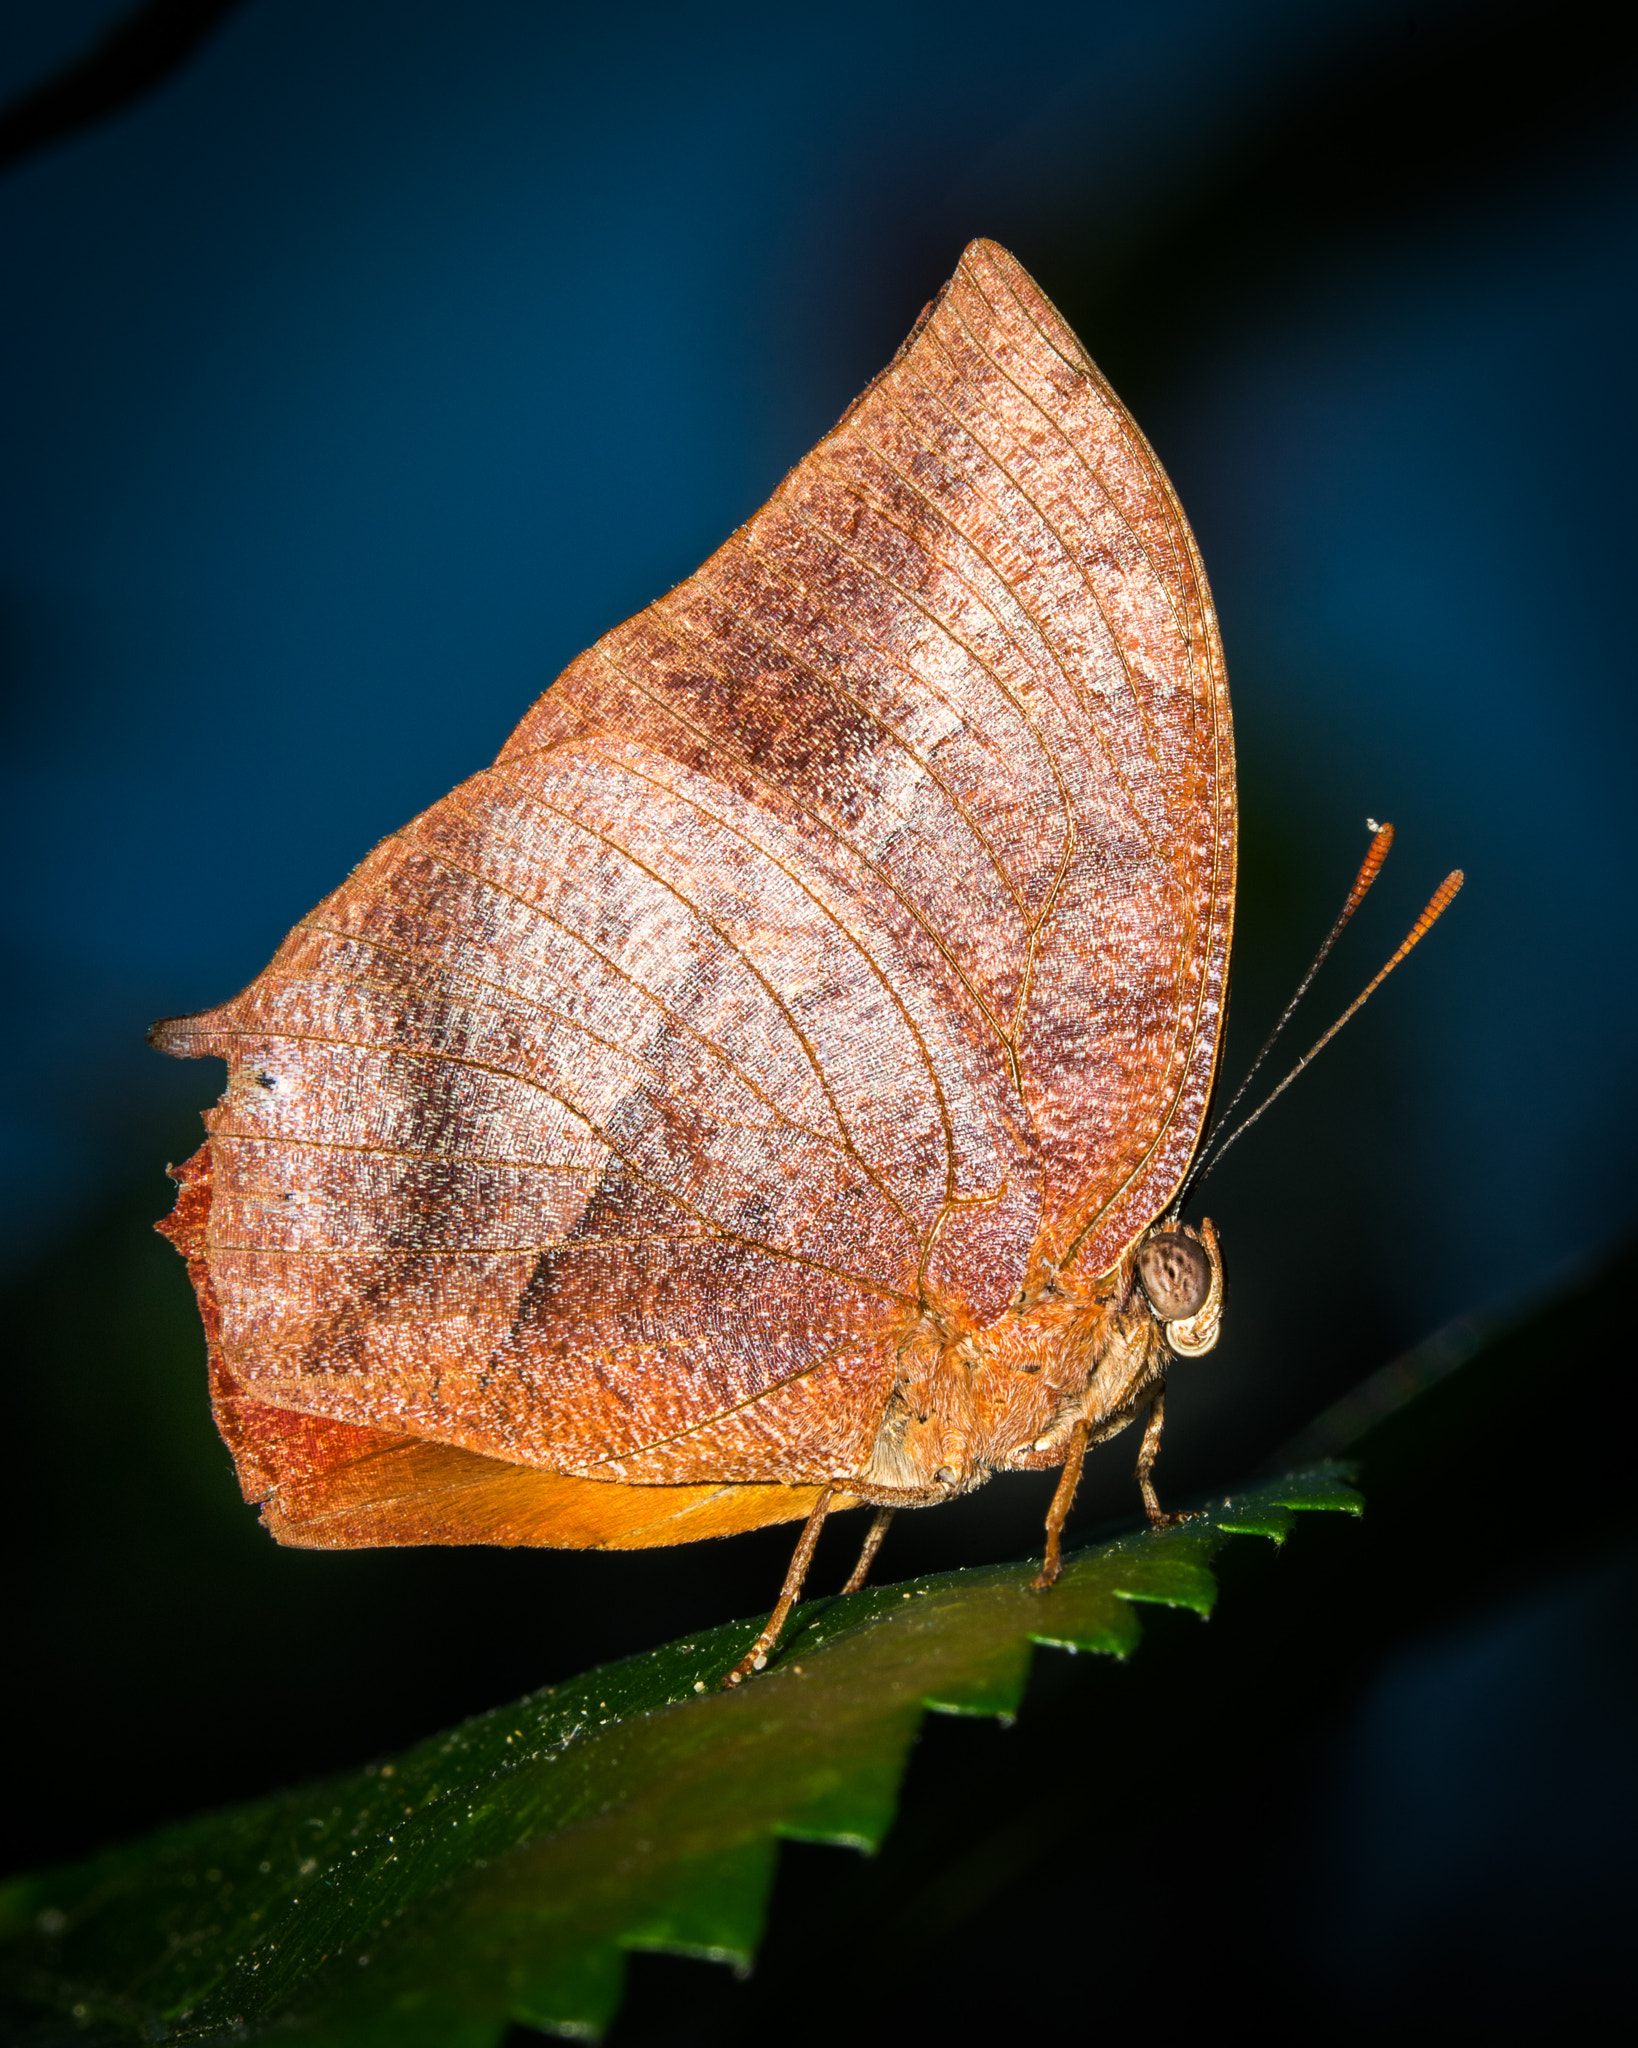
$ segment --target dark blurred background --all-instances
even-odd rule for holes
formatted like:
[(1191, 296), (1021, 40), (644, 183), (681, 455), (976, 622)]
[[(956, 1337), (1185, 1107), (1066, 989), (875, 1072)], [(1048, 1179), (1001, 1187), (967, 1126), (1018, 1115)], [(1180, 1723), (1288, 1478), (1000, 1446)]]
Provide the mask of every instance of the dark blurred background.
[[(1377, 816), (1401, 834), (1386, 877), (1314, 997), (1305, 1044), (1370, 974), (1449, 866), (1470, 880), (1445, 926), (1212, 1182), (1232, 1293), (1220, 1352), (1175, 1377), (1162, 1479), (1174, 1497), (1241, 1477), (1334, 1395), (1461, 1310), (1531, 1295), (1624, 1238), (1633, 1221), (1634, 540), (1638, 71), (1631, 29), (1591, 6), (1193, 0), (571, 9), (532, 0), (173, 0), (125, 14), (106, 0), (11, 0), (0, 16), (0, 434), (0, 667), (4, 688), (3, 1224), (12, 1865), (57, 1858), (172, 1815), (370, 1754), (584, 1665), (768, 1603), (787, 1533), (642, 1556), (278, 1552), (239, 1501), (207, 1416), (198, 1328), (180, 1262), (151, 1232), (220, 1074), (149, 1053), (148, 1021), (223, 1000), (372, 843), (492, 756), (525, 707), (579, 649), (692, 569), (760, 501), (890, 354), (974, 233), (1009, 244), (1076, 326), (1169, 465), (1214, 578), (1234, 689), (1245, 822), (1229, 1076), (1246, 1062), (1329, 922)], [(1600, 1550), (1458, 1608), (1356, 1691), (1313, 1783), (1339, 1862), (1286, 1928), (1283, 1968), (1317, 1998), (1402, 1982), (1450, 1914), (1482, 1928), (1499, 1826), (1547, 1927), (1571, 1850), (1540, 1835), (1552, 1787), (1498, 1815), (1496, 1771), (1451, 1775), (1438, 1749), (1516, 1698), (1537, 1758), (1571, 1737), (1576, 1684), (1541, 1706), (1525, 1675), (1579, 1669), (1634, 1577)], [(1031, 1549), (1046, 1495), (1022, 1479), (896, 1526), (883, 1566), (893, 1576)], [(1558, 1485), (1577, 1381), (1562, 1359), (1544, 1371), (1541, 1488)], [(1128, 1508), (1125, 1445), (1098, 1454), (1080, 1525)], [(1505, 1989), (1519, 1942), (1497, 1932), (1486, 1968)], [(1426, 1851), (1428, 1786), (1449, 1853)]]

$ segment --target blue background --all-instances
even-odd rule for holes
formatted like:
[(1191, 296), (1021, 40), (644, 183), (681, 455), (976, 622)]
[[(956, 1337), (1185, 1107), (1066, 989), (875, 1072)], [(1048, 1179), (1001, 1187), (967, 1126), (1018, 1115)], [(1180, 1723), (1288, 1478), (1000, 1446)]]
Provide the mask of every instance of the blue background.
[[(754, 507), (888, 354), (974, 231), (1007, 240), (1084, 328), (1167, 460), (1198, 530), (1224, 618), (1252, 830), (1300, 881), (1271, 937), (1248, 846), (1247, 942), (1302, 958), (1362, 846), (1366, 812), (1396, 820), (1399, 911), (1458, 860), (1472, 877), (1457, 916), (1365, 1025), (1351, 1078), (1387, 1073), (1368, 1118), (1292, 1154), (1292, 1173), (1358, 1177), (1363, 1256), (1396, 1336), (1531, 1279), (1630, 1215), (1631, 624), (1635, 161), (1603, 131), (1513, 175), (1276, 255), (1254, 248), (1161, 308), (1106, 303), (1123, 255), (1225, 174), (1308, 72), (1428, 31), (1379, 6), (1051, 5), (996, 19), (968, 7), (631, 8), (599, 22), (547, 4), (420, 5), (258, 0), (146, 104), (16, 169), (0, 188), (0, 247), (11, 310), (0, 332), (0, 571), (9, 691), (0, 939), (13, 980), (3, 1061), (6, 1255), (15, 1260), (142, 1157), (135, 1126), (210, 1078), (161, 1072), (140, 1037), (150, 1018), (222, 1000), (371, 843), (491, 756), (528, 701), (587, 642), (684, 574)], [(17, 86), (78, 46), (105, 8), (55, 3), (7, 10), (0, 83)], [(1384, 910), (1345, 978), (1397, 938)]]

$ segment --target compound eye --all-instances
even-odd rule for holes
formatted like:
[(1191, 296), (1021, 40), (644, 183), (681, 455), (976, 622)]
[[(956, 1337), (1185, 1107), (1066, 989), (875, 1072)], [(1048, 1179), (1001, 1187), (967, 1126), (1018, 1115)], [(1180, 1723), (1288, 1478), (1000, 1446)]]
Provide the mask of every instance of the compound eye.
[(1200, 1244), (1181, 1232), (1169, 1231), (1154, 1235), (1142, 1246), (1137, 1259), (1138, 1278), (1157, 1317), (1167, 1322), (1191, 1318), (1205, 1305), (1211, 1284), (1211, 1267), (1206, 1253)]

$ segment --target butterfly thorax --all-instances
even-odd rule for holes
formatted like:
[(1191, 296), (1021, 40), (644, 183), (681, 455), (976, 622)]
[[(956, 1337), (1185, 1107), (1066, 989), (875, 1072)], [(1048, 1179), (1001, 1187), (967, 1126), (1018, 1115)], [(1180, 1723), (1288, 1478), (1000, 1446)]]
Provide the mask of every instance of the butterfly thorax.
[(1045, 1267), (1023, 1287), (1009, 1310), (985, 1327), (968, 1327), (957, 1306), (940, 1302), (927, 1304), (899, 1338), (897, 1378), (863, 1473), (849, 1480), (850, 1492), (885, 1504), (935, 1501), (975, 1489), (998, 1470), (1040, 1470), (1062, 1464), (1076, 1425), (1085, 1422), (1092, 1444), (1112, 1438), (1149, 1407), (1176, 1356), (1197, 1356), (1215, 1345), (1221, 1310), (1221, 1270), (1215, 1234), (1208, 1223), (1199, 1242), (1210, 1263), (1210, 1291), (1200, 1311), (1185, 1321), (1159, 1316), (1138, 1276), (1141, 1240), (1108, 1272), (1090, 1281)]

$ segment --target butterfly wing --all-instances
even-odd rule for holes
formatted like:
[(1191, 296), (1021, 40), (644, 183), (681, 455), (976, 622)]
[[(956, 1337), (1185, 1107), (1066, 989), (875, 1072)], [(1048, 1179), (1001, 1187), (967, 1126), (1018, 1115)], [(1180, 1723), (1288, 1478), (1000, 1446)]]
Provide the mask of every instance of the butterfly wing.
[(929, 1299), (976, 1326), (1002, 1312), (1034, 1259), (1103, 1271), (1171, 1196), (1195, 1147), (1215, 1060), (1233, 895), (1234, 789), (1226, 683), (1208, 591), (1185, 521), (1155, 457), (1053, 310), (1006, 252), (978, 242), (897, 359), (760, 512), (689, 580), (581, 656), (528, 714), (496, 762), (377, 848), (232, 1004), (157, 1028), (164, 1050), (226, 1057), (230, 1085), (208, 1121), (210, 1176), (196, 1262), (211, 1291), (221, 1380), (238, 1402), (607, 1485), (806, 1487), (860, 1470), (894, 1375), (897, 1343)]

